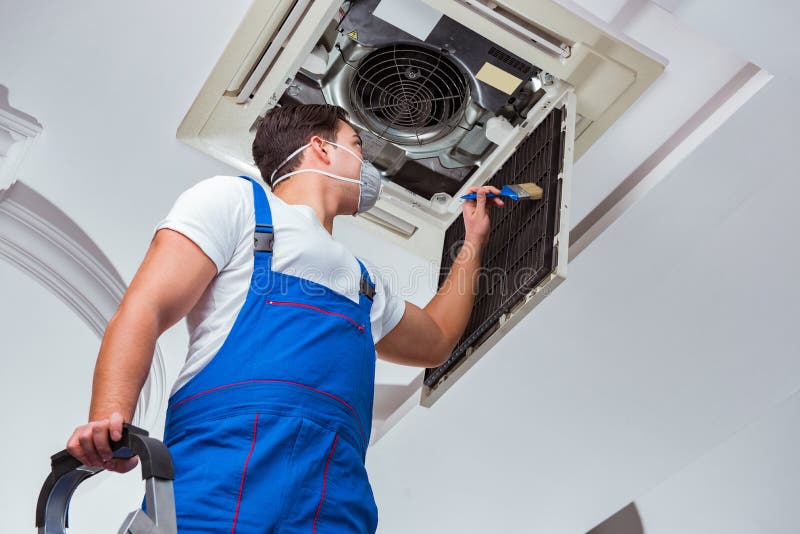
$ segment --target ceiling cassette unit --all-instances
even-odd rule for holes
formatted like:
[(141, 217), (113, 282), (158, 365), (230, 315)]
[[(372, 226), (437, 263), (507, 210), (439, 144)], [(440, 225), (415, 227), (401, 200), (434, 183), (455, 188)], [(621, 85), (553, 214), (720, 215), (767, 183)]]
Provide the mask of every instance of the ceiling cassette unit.
[(444, 366), (426, 370), (421, 402), (428, 407), (460, 376), (566, 276), (572, 163), (582, 155), (661, 74), (665, 66), (650, 52), (595, 20), (588, 20), (567, 3), (546, 0), (255, 0), (178, 129), (179, 139), (253, 176), (260, 175), (251, 157), (252, 140), (264, 112), (276, 106), (301, 103), (336, 104), (348, 110), (351, 122), (364, 139), (363, 152), (383, 174), (383, 194), (373, 209), (353, 219), (361, 227), (441, 268), (441, 284), (464, 236), (460, 196), (473, 185), (501, 185), (533, 182), (544, 190), (541, 200), (506, 203), (505, 208), (492, 210), (492, 239), (484, 253), (478, 294), (466, 332)]

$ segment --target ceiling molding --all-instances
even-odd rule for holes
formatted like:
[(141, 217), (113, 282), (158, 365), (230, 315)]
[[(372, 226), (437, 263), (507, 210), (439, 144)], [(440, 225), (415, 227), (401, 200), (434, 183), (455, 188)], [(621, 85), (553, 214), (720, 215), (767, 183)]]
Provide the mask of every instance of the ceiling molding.
[(0, 84), (0, 189), (4, 189), (12, 184), (23, 161), (27, 155), (34, 140), (42, 130), (42, 126), (32, 117), (12, 108), (8, 101), (8, 90)]
[[(4, 259), (34, 278), (70, 307), (102, 339), (108, 322), (116, 311), (126, 289), (126, 284), (108, 259), (81, 228), (51, 202), (21, 181), (15, 181), (6, 189), (0, 189), (0, 258)], [(164, 406), (165, 384), (165, 364), (160, 348), (157, 344), (150, 372), (138, 400), (133, 424), (153, 428)]]

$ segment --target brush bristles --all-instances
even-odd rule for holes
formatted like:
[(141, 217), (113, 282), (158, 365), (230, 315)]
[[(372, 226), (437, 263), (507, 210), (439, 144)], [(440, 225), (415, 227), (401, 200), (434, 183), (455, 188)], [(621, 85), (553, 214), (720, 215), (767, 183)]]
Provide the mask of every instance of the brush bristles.
[[(543, 189), (537, 185), (533, 183), (522, 183), (520, 184), (515, 184), (515, 188), (516, 187), (520, 189), (524, 192), (524, 196), (531, 199), (541, 199), (543, 195)], [(522, 198), (523, 194), (520, 194), (520, 198)]]

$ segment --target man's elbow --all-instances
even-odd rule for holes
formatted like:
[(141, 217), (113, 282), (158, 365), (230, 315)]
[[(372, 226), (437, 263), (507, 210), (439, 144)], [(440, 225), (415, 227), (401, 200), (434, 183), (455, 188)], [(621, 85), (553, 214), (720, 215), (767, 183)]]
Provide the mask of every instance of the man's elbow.
[(442, 342), (434, 353), (435, 355), (432, 359), (432, 361), (428, 367), (433, 368), (439, 367), (445, 363), (450, 357), (452, 353), (455, 348), (455, 343)]

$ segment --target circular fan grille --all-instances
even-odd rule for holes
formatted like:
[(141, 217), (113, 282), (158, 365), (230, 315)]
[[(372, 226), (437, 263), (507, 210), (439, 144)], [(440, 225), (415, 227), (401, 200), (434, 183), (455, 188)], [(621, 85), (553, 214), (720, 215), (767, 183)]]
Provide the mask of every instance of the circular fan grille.
[(363, 59), (357, 69), (350, 88), (350, 98), (355, 110), (374, 133), (384, 138), (401, 143), (418, 143), (429, 142), (445, 135), (456, 127), (462, 115), (467, 97), (468, 86), (466, 80), (454, 63), (442, 53), (413, 45), (394, 45), (374, 51)]

